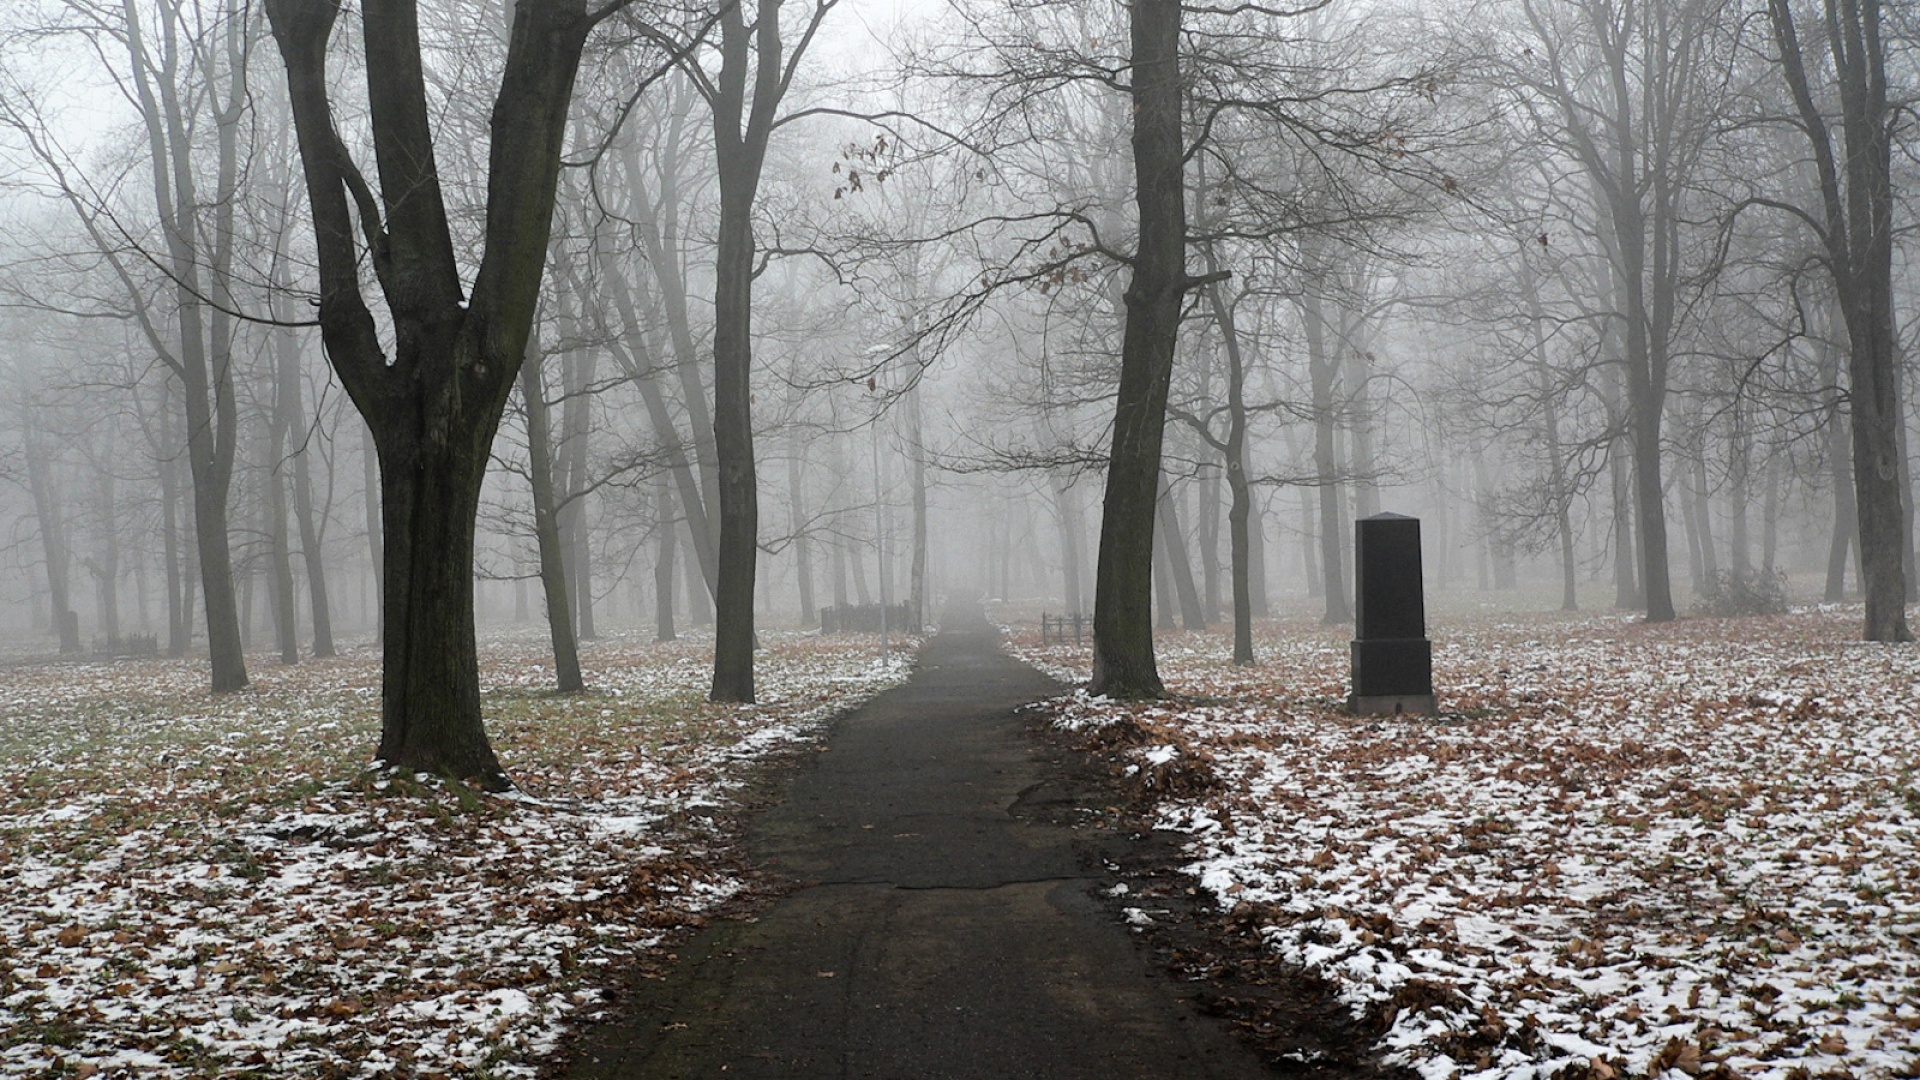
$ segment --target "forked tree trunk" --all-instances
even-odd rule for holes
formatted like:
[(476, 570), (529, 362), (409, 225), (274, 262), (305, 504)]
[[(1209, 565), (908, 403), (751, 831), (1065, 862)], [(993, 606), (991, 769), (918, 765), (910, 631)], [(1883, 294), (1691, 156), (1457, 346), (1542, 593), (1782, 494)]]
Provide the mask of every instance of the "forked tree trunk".
[(750, 20), (743, 0), (720, 11), (719, 69), (711, 83), (719, 209), (715, 258), (714, 334), (714, 454), (718, 469), (717, 498), (720, 519), (715, 596), (715, 655), (710, 699), (717, 702), (753, 702), (754, 594), (758, 546), (758, 496), (751, 413), (752, 313), (755, 244), (752, 216), (775, 116), (798, 61), (830, 5), (818, 5), (789, 58), (782, 39), (780, 14), (785, 0), (758, 0)]
[[(593, 20), (584, 0), (516, 4), (490, 132), (484, 245), (470, 287), (463, 285), (435, 160), (415, 4), (398, 0), (362, 10), (369, 123), (381, 183), (377, 197), (353, 164), (335, 128), (327, 79), (328, 42), (341, 9), (331, 0), (266, 0), (265, 6), (285, 67), (314, 225), (320, 280), (320, 320), (329, 358), (370, 427), (379, 454), (385, 563), (383, 709), (379, 757), (392, 766), (470, 779), (496, 791), (511, 787), (487, 739), (481, 716), (474, 623), (473, 550), (478, 502), (494, 436), (527, 347), (546, 259), (573, 80)], [(393, 322), (390, 357), (362, 290), (363, 254), (369, 255)]]

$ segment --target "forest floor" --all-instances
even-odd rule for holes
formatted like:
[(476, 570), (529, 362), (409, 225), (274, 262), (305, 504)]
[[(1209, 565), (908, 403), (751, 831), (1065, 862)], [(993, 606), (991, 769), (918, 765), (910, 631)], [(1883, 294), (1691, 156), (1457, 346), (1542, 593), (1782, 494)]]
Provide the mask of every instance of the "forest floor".
[[(1350, 629), (1299, 618), (1259, 626), (1257, 667), (1234, 668), (1225, 632), (1163, 635), (1157, 650), (1172, 699), (1137, 705), (1069, 693), (1042, 706), (1056, 725), (1120, 747), (1135, 784), (1159, 795), (1158, 827), (1185, 833), (1185, 871), (1226, 920), (1333, 987), (1389, 1065), (1442, 1078), (1714, 1076), (1875, 1078), (1920, 1077), (1920, 648), (1859, 643), (1860, 608), (1842, 605), (1754, 619), (1689, 619), (1656, 627), (1622, 614), (1441, 617), (1430, 620), (1440, 717), (1357, 719), (1344, 714)], [(1034, 623), (1002, 610), (1013, 653), (1069, 683), (1085, 681), (1091, 660), (1085, 647), (1042, 644)], [(1144, 900), (1133, 919), (1146, 927), (1167, 914)]]
[(635, 956), (680, 936), (753, 889), (735, 870), (736, 815), (769, 763), (815, 743), (829, 720), (910, 674), (913, 642), (882, 661), (877, 640), (763, 632), (757, 663), (761, 705), (742, 707), (706, 704), (710, 642), (591, 644), (584, 655), (590, 691), (565, 697), (550, 693), (545, 643), (534, 638), (483, 646), (482, 675), (491, 739), (521, 790), (504, 799), (367, 770), (378, 726), (378, 652), (367, 650), (286, 667), (253, 657), (253, 689), (216, 698), (205, 691), (203, 661), (12, 664), (0, 672), (0, 1076), (140, 1077), (533, 1076), (569, 1022), (594, 1012)]

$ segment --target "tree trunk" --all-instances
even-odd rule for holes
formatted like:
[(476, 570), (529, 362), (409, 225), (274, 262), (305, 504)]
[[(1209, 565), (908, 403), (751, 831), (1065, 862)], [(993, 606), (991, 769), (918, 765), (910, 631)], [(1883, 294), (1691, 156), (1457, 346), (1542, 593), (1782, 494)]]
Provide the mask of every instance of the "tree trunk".
[[(336, 655), (326, 574), (322, 531), (312, 489), (311, 458), (308, 452), (310, 440), (303, 438), (292, 454), (294, 509), (307, 579), (313, 631), (312, 657), (325, 658)], [(293, 388), (288, 397), (289, 414), (298, 428), (303, 413), (299, 391), (299, 375), (297, 365), (291, 376)]]
[[(844, 545), (854, 587), (855, 600), (862, 607), (876, 602), (869, 581), (860, 544), (848, 540)], [(1001, 552), (1003, 556), (997, 563), (1001, 576), (1000, 596), (1005, 599), (1009, 590), (1005, 574), (1006, 569), (1010, 564), (1010, 557), (1006, 557), (1007, 550), (1003, 545)]]
[[(589, 445), (591, 433), (591, 394), (597, 371), (597, 356), (591, 350), (573, 349), (562, 355), (563, 400), (559, 446), (556, 450), (556, 513), (568, 576), (569, 599), (575, 627), (576, 640), (590, 640), (596, 637), (592, 564), (591, 521), (588, 502), (591, 496)], [(580, 331), (562, 304), (563, 327), (569, 327), (577, 339)]]
[(1728, 441), (1729, 535), (1729, 571), (1734, 581), (1743, 583), (1750, 579), (1753, 571), (1749, 515), (1751, 496), (1751, 472), (1752, 438), (1749, 415), (1751, 407), (1744, 399), (1745, 394), (1737, 391), (1729, 413), (1730, 428)]
[[(376, 597), (384, 597), (385, 561), (379, 475), (378, 454), (370, 428), (361, 425), (361, 448), (363, 464), (363, 497), (365, 516), (365, 525), (370, 557), (369, 563)], [(385, 602), (376, 602), (373, 625), (376, 642), (385, 642)]]
[(847, 556), (844, 541), (836, 534), (828, 543), (831, 552), (833, 601), (835, 606), (843, 608), (849, 603)]
[(755, 700), (753, 664), (754, 618), (753, 602), (758, 544), (758, 497), (751, 414), (751, 315), (754, 242), (750, 218), (758, 179), (758, 158), (737, 159), (738, 150), (720, 157), (721, 188), (719, 239), (716, 251), (716, 284), (714, 345), (715, 395), (714, 432), (719, 474), (719, 529), (715, 607), (715, 656), (710, 699), (717, 702), (751, 702)]
[(1198, 539), (1203, 584), (1202, 607), (1204, 621), (1209, 624), (1219, 621), (1220, 601), (1220, 566), (1218, 557), (1221, 510), (1221, 478), (1219, 472), (1209, 469), (1200, 477)]
[[(341, 8), (330, 0), (266, 0), (265, 7), (284, 64), (306, 180), (318, 258), (322, 333), (328, 356), (373, 433), (380, 464), (385, 564), (381, 759), (391, 766), (473, 780), (495, 791), (511, 787), (487, 739), (481, 715), (474, 619), (473, 552), (478, 503), (492, 442), (527, 349), (548, 250), (567, 115), (579, 60), (593, 23), (584, 0), (517, 4), (491, 119), (484, 242), (469, 288), (463, 284), (435, 159), (417, 13), (412, 3), (398, 2), (362, 10), (369, 125), (381, 182), (377, 200), (336, 134), (327, 82), (327, 45)], [(361, 285), (369, 261), (391, 316), (393, 355), (389, 356)], [(356, 224), (379, 234), (364, 248)]]
[[(1324, 600), (1323, 624), (1332, 625), (1351, 621), (1341, 531), (1343, 512), (1336, 442), (1335, 392), (1339, 373), (1339, 354), (1328, 340), (1324, 302), (1311, 285), (1301, 300), (1305, 336), (1308, 348), (1311, 401), (1314, 418), (1314, 461), (1319, 507), (1319, 565), (1322, 577), (1320, 593)], [(1316, 281), (1325, 281), (1325, 271), (1316, 274)]]
[(1318, 553), (1320, 549), (1318, 518), (1315, 499), (1317, 490), (1304, 487), (1299, 489), (1300, 499), (1302, 567), (1309, 599), (1325, 597), (1325, 576), (1321, 573)]
[(674, 596), (673, 592), (675, 555), (679, 544), (677, 526), (672, 515), (673, 495), (664, 480), (655, 487), (655, 525), (658, 535), (654, 573), (656, 641), (673, 641), (676, 636), (674, 618)]
[(818, 626), (819, 616), (814, 587), (809, 529), (805, 514), (803, 457), (805, 444), (796, 431), (790, 438), (788, 461), (789, 502), (790, 510), (789, 520), (793, 538), (796, 575), (803, 625)]
[[(1248, 512), (1248, 566), (1250, 613), (1254, 619), (1271, 618), (1271, 608), (1268, 553), (1269, 539), (1265, 523), (1268, 518), (1266, 500), (1249, 488)], [(1243, 476), (1247, 471), (1244, 453), (1240, 464)]]
[(275, 628), (275, 642), (282, 663), (293, 664), (299, 661), (296, 585), (293, 572), (286, 472), (288, 433), (288, 417), (280, 401), (280, 388), (273, 385), (275, 407), (270, 411), (267, 444), (266, 504), (269, 546), (270, 602)]
[(1166, 554), (1179, 607), (1182, 625), (1189, 631), (1204, 630), (1207, 625), (1200, 595), (1196, 583), (1185, 535), (1180, 523), (1177, 501), (1171, 487), (1163, 482), (1156, 514), (1156, 522), (1160, 532), (1158, 539)]
[(479, 493), (487, 463), (489, 439), (460, 446), (380, 449), (386, 566), (383, 602), (387, 633), (382, 680), (383, 726), (377, 757), (390, 766), (477, 780), (494, 790), (504, 786), (505, 777), (482, 727), (474, 624), (473, 543)]
[(907, 419), (909, 426), (910, 477), (913, 521), (909, 603), (916, 629), (924, 629), (928, 624), (927, 604), (929, 541), (929, 514), (927, 476), (927, 458), (923, 438), (924, 418), (922, 408), (920, 384), (917, 378), (907, 391)]
[(681, 575), (684, 582), (687, 618), (691, 626), (706, 627), (714, 624), (713, 595), (702, 575), (692, 572), (698, 561), (697, 541), (688, 533), (683, 532), (679, 535), (686, 548), (681, 559), (684, 571)]
[(99, 636), (110, 644), (121, 636), (118, 589), (120, 565), (119, 519), (115, 478), (109, 466), (96, 472), (96, 512), (99, 523), (99, 540), (96, 551), (96, 557), (91, 566), (95, 583)]
[(48, 451), (29, 425), (25, 445), (30, 490), (34, 504), (44, 563), (47, 572), (52, 624), (59, 638), (59, 650), (62, 655), (76, 655), (82, 650), (77, 614), (73, 611), (70, 580), (71, 555), (67, 543), (65, 518)]
[(1090, 692), (1117, 697), (1158, 697), (1164, 694), (1154, 655), (1150, 611), (1154, 511), (1160, 478), (1165, 419), (1183, 295), (1190, 283), (1185, 270), (1186, 227), (1183, 172), (1182, 99), (1179, 54), (1182, 11), (1179, 0), (1134, 0), (1129, 13), (1133, 128), (1132, 141), (1139, 234), (1125, 305), (1120, 377), (1105, 490), (1096, 581), (1094, 658)]
[(1560, 436), (1558, 396), (1549, 359), (1545, 314), (1540, 301), (1538, 282), (1523, 256), (1529, 317), (1533, 339), (1533, 361), (1542, 411), (1542, 432), (1548, 459), (1551, 506), (1558, 543), (1562, 584), (1561, 610), (1570, 612), (1578, 610), (1575, 541), (1571, 520), (1571, 505), (1574, 494), (1568, 483)]
[(1766, 486), (1762, 515), (1763, 539), (1760, 571), (1767, 583), (1773, 582), (1777, 569), (1778, 532), (1781, 486), (1781, 464), (1777, 455), (1768, 460)]
[(724, 7), (720, 16), (719, 70), (713, 79), (711, 96), (719, 193), (714, 306), (714, 450), (720, 523), (717, 564), (715, 657), (710, 699), (717, 702), (753, 702), (754, 591), (758, 545), (758, 498), (751, 415), (752, 307), (755, 243), (752, 217), (768, 143), (793, 68), (829, 5), (817, 7), (790, 60), (784, 56), (780, 15), (784, 0), (759, 0), (750, 24), (741, 2)]
[(1692, 489), (1701, 555), (1706, 584), (1710, 586), (1719, 578), (1718, 552), (1713, 529), (1709, 479), (1706, 468), (1706, 435), (1703, 427), (1695, 447), (1696, 453), (1692, 462)]
[(179, 504), (181, 499), (177, 459), (162, 459), (159, 464), (162, 507), (163, 553), (168, 614), (167, 655), (171, 657), (184, 656), (190, 646), (192, 630), (191, 603), (187, 591), (187, 575), (184, 571), (185, 554), (182, 550)]
[(1166, 546), (1157, 544), (1154, 553), (1153, 583), (1155, 596), (1156, 630), (1169, 632), (1178, 629), (1179, 624), (1176, 613), (1178, 609), (1172, 584), (1173, 572)]
[(550, 412), (541, 375), (542, 354), (536, 339), (530, 337), (527, 355), (519, 374), (521, 396), (527, 423), (530, 481), (537, 552), (555, 667), (556, 689), (564, 694), (584, 690), (572, 611), (565, 550), (556, 503)]
[(1814, 99), (1789, 0), (1770, 0), (1768, 7), (1781, 64), (1816, 166), (1824, 227), (1821, 234), (1849, 344), (1848, 367), (1855, 505), (1862, 585), (1866, 600), (1864, 636), (1868, 641), (1913, 641), (1906, 617), (1910, 552), (1910, 504), (1903, 448), (1904, 410), (1899, 391), (1900, 352), (1894, 313), (1891, 142), (1896, 113), (1889, 99), (1879, 0), (1828, 5), (1825, 18), (1826, 48), (1838, 104), (1842, 152), (1836, 153), (1828, 117), (1834, 112)]
[[(696, 459), (702, 447), (711, 447), (711, 426), (708, 422), (705, 434), (695, 440), (696, 458), (690, 458), (658, 379), (659, 361), (655, 350), (650, 346), (630, 290), (614, 261), (601, 249), (599, 264), (621, 319), (622, 332), (618, 339), (608, 343), (617, 361), (640, 393), (653, 429), (679, 493), (684, 518), (692, 539), (697, 567), (710, 591), (717, 585), (717, 545), (708, 508), (718, 503), (702, 493), (705, 468)], [(691, 389), (696, 431), (708, 413), (696, 378)]]
[(1081, 530), (1080, 509), (1070, 481), (1055, 475), (1052, 485), (1056, 514), (1059, 522), (1062, 555), (1063, 601), (1068, 613), (1079, 615), (1085, 612), (1082, 584), (1084, 554)]

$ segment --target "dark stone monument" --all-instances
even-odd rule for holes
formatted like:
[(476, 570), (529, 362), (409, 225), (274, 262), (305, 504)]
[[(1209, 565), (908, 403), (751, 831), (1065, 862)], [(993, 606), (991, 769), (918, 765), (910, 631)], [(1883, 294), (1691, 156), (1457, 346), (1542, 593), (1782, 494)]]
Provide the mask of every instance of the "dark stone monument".
[(1398, 514), (1384, 513), (1356, 521), (1356, 638), (1351, 642), (1352, 688), (1348, 708), (1357, 715), (1434, 714), (1438, 711), (1432, 687), (1430, 639), (1426, 638), (1419, 519)]

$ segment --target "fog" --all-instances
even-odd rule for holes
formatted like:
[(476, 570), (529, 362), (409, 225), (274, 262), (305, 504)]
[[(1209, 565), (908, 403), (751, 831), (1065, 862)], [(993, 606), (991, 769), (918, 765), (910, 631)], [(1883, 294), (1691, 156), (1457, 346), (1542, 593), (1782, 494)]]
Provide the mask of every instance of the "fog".
[[(1914, 151), (1912, 11), (1885, 13), (1887, 171), (1854, 169), (1824, 24), (1791, 4), (1488, 1), (1192, 10), (1181, 31), (1185, 279), (1162, 446), (1151, 600), (1157, 626), (1231, 626), (1239, 567), (1247, 618), (1350, 619), (1352, 520), (1385, 511), (1421, 517), (1430, 607), (1616, 610), (1655, 618), (1857, 599), (1874, 584), (1910, 594)], [(784, 97), (765, 100), (765, 157), (747, 197), (751, 251), (746, 393), (756, 514), (750, 627), (822, 626), (825, 610), (889, 604), (889, 631), (937, 620), (944, 604), (988, 599), (1018, 617), (1094, 612), (1106, 486), (1139, 236), (1126, 6), (958, 1), (954, 4), (759, 4), (782, 20)], [(0, 381), (0, 633), (12, 655), (208, 652), (208, 599), (229, 591), (249, 665), (376, 645), (382, 628), (383, 520), (373, 436), (320, 339), (320, 253), (281, 58), (264, 14), (235, 0), (139, 0), (126, 6), (36, 0), (6, 7), (0, 129)], [(715, 138), (724, 12), (641, 1), (607, 17), (590, 37), (573, 93), (538, 310), (479, 494), (472, 573), (478, 632), (551, 638), (712, 633), (719, 573), (723, 490), (736, 479), (715, 438), (722, 254), (723, 160)], [(490, 119), (506, 60), (507, 11), (496, 0), (457, 0), (420, 11), (425, 97), (463, 312), (489, 246)], [(356, 4), (334, 30), (330, 91), (342, 151), (365, 171), (351, 220), (381, 200), (396, 231), (395, 165), (375, 154)], [(354, 237), (370, 327), (392, 366), (412, 347), (376, 245)], [(1782, 22), (1799, 14), (1803, 100), (1783, 60)], [(1247, 538), (1232, 542), (1235, 472), (1245, 478)], [(1864, 329), (1877, 273), (1885, 349)]]

